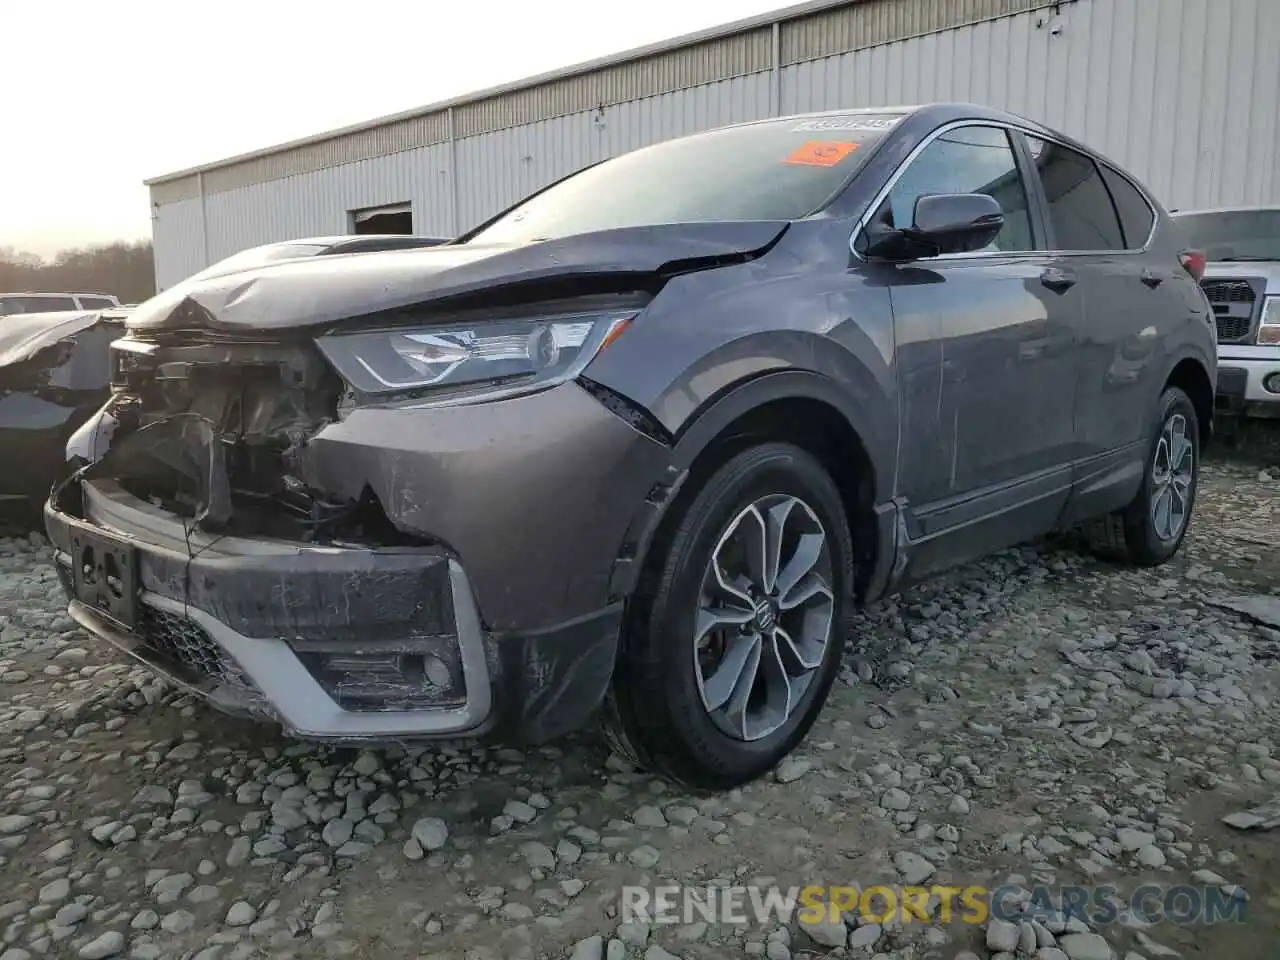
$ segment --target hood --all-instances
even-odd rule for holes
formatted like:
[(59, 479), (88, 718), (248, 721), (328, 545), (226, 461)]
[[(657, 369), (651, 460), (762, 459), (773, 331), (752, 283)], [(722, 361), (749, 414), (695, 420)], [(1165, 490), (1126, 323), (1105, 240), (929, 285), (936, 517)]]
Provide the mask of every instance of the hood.
[(1204, 275), (1205, 279), (1221, 278), (1225, 279), (1240, 278), (1262, 278), (1266, 280), (1268, 295), (1280, 295), (1280, 261), (1256, 261), (1254, 262), (1235, 262), (1231, 263), (1211, 262), (1207, 264)]
[(207, 328), (234, 331), (321, 327), (356, 317), (457, 298), (514, 285), (578, 278), (635, 277), (715, 265), (759, 253), (773, 244), (787, 228), (788, 221), (746, 221), (665, 225), (623, 229), (513, 246), (467, 244), (328, 256), (278, 262), (228, 276), (184, 282), (140, 305), (129, 318), (130, 330)]
[(0, 366), (6, 366), (24, 361), (45, 348), (93, 326), (99, 319), (101, 311), (73, 311), (36, 314), (18, 314), (0, 318)]

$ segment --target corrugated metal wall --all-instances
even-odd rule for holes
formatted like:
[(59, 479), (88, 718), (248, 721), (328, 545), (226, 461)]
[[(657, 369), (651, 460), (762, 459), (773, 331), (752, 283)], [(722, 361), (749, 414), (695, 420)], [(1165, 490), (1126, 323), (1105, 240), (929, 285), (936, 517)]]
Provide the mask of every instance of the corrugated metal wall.
[[(161, 290), (201, 269), (212, 261), (206, 261), (203, 237), (201, 203), (199, 197), (161, 203), (154, 211), (152, 233), (157, 288)], [(273, 229), (266, 224), (261, 224), (259, 230)]]
[[(206, 175), (207, 253), (198, 197), (162, 184), (155, 188), (157, 279), (162, 287), (249, 245), (301, 236), (347, 232), (350, 209), (410, 201), (417, 233), (452, 235), (585, 164), (656, 141), (722, 124), (788, 113), (872, 105), (968, 99), (1012, 110), (1077, 136), (1139, 176), (1171, 208), (1280, 201), (1280, 0), (1078, 0), (1061, 4), (1059, 16), (1045, 8), (831, 56), (823, 52), (855, 45), (869, 28), (840, 10), (781, 34), (778, 70), (758, 70), (758, 31), (737, 44), (743, 73), (728, 79), (501, 129), (501, 116), (471, 137), (460, 124), (460, 139), (229, 188), (231, 174), (215, 170)], [(940, 0), (904, 0), (925, 25)], [(1011, 0), (957, 0), (972, 7), (975, 20), (991, 9)], [(252, 163), (284, 173), (292, 161), (268, 158)], [(664, 58), (660, 79), (684, 75)], [(328, 156), (335, 148), (308, 148), (311, 156)], [(896, 25), (864, 20), (882, 31)], [(555, 102), (572, 100), (560, 89)], [(450, 162), (456, 151), (457, 182)]]
[(949, 99), (982, 102), (1036, 119), (1088, 143), (1142, 179), (1168, 206), (1181, 207), (1280, 202), (1280, 2), (1276, 0), (1088, 0), (1062, 8), (1057, 36), (1044, 10), (785, 68), (782, 112)]

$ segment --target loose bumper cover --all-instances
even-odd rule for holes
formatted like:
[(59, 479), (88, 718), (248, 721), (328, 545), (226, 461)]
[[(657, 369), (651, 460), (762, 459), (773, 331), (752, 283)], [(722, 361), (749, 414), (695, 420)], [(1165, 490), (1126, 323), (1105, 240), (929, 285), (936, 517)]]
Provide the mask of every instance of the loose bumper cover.
[(621, 620), (620, 607), (531, 635), (490, 633), (484, 630), (469, 578), (460, 561), (442, 549), (308, 546), (288, 542), (220, 537), (188, 528), (180, 520), (104, 481), (80, 481), (80, 517), (54, 496), (45, 507), (46, 527), (56, 548), (56, 565), (76, 622), (174, 683), (226, 712), (276, 721), (293, 737), (335, 742), (470, 737), (501, 731), (503, 738), (541, 742), (582, 726), (602, 698), (610, 678)]
[[(633, 517), (663, 502), (654, 490), (671, 453), (572, 382), (521, 399), (462, 408), (358, 409), (309, 436), (300, 466), (307, 484), (339, 504), (369, 496), (379, 505), (398, 536), (327, 535), (318, 542), (260, 532), (256, 513), (242, 523), (214, 520), (229, 512), (228, 461), (209, 423), (186, 413), (122, 435), (107, 407), (68, 444), (68, 456), (85, 465), (48, 498), (44, 517), (73, 616), (89, 630), (227, 711), (272, 718), (297, 737), (330, 741), (495, 736), (505, 741), (543, 742), (584, 726), (600, 703), (612, 677), (627, 590), (615, 580), (638, 550)], [(165, 451), (192, 471), (202, 510), (189, 517), (138, 485), (139, 464)]]

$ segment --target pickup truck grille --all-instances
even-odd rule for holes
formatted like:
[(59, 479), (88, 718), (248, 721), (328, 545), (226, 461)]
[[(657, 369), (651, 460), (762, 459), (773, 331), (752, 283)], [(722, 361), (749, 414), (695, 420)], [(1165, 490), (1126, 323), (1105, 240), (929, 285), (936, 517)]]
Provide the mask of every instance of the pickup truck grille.
[(1248, 340), (1252, 332), (1257, 304), (1257, 293), (1252, 283), (1245, 279), (1210, 279), (1203, 280), (1202, 286), (1215, 314), (1218, 343), (1237, 343)]

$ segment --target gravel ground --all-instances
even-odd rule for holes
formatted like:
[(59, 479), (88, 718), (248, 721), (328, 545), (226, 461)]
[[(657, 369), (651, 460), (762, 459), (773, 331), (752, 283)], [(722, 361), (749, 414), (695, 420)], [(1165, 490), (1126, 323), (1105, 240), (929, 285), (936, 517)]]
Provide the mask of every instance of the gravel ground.
[[(1280, 795), (1279, 633), (1214, 604), (1239, 594), (1280, 594), (1280, 501), (1275, 480), (1257, 464), (1213, 463), (1204, 470), (1197, 515), (1184, 553), (1160, 571), (1135, 572), (1104, 565), (1059, 542), (1009, 551), (863, 613), (852, 625), (845, 674), (807, 743), (769, 779), (723, 796), (691, 796), (630, 770), (590, 735), (528, 752), (470, 745), (366, 751), (325, 749), (281, 739), (272, 729), (224, 718), (123, 663), (67, 620), (45, 542), (38, 536), (0, 539), (0, 960), (36, 957), (392, 957), (625, 959), (841, 956), (900, 960), (1038, 957), (1042, 960), (1131, 960), (1162, 957), (1273, 958), (1280, 933), (1280, 831), (1233, 831), (1221, 817)], [(1111, 924), (1090, 932), (1076, 921), (966, 926), (957, 922), (751, 926), (619, 924), (619, 895), (623, 884), (897, 884), (922, 881), (963, 886), (1176, 883), (1211, 884), (1248, 899), (1246, 922), (1201, 926)]]

